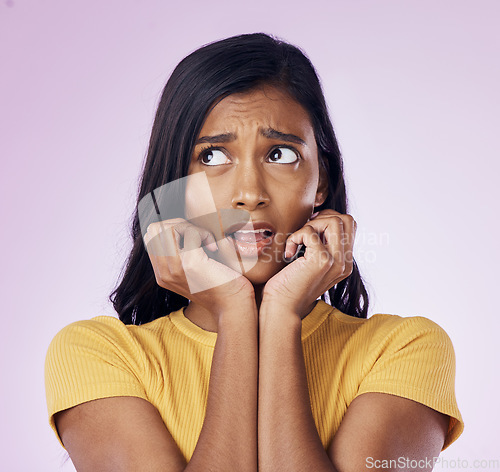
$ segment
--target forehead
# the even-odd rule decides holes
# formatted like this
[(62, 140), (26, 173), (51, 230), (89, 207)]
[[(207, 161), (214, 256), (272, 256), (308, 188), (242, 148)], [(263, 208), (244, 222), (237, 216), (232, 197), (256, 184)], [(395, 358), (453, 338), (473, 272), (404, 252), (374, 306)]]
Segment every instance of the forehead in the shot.
[(201, 134), (211, 131), (216, 132), (229, 132), (241, 127), (246, 128), (270, 127), (281, 131), (301, 133), (306, 140), (314, 137), (313, 127), (307, 111), (294, 99), (287, 93), (270, 86), (263, 86), (247, 92), (232, 94), (219, 101), (210, 111), (203, 126)]

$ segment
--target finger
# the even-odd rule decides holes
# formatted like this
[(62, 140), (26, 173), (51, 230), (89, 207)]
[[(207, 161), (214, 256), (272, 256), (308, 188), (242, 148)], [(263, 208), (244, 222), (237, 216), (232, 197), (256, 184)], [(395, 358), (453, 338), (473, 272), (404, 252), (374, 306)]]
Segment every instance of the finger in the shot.
[(346, 262), (349, 258), (351, 263), (352, 261), (352, 251), (357, 229), (357, 223), (351, 215), (347, 214), (341, 214), (332, 210), (323, 210), (323, 215), (318, 215), (318, 217), (313, 220), (308, 221), (306, 224), (313, 226), (319, 233), (324, 233), (327, 227), (329, 221), (333, 221), (332, 218), (340, 218), (343, 223), (343, 236), (344, 254), (350, 253), (348, 259), (346, 256)]
[(345, 242), (344, 247), (346, 262), (350, 267), (349, 273), (351, 273), (354, 260), (353, 250), (357, 229), (357, 224), (353, 217), (349, 225), (344, 225), (344, 235), (346, 239)]
[[(207, 247), (210, 251), (214, 252), (218, 250), (217, 244), (213, 234), (206, 229), (199, 226), (193, 225), (192, 223), (182, 220), (182, 221), (174, 225), (175, 230), (173, 234), (174, 234), (176, 241), (177, 246), (180, 248), (181, 246), (181, 241), (183, 241), (182, 247), (185, 248), (186, 244), (185, 239), (185, 233), (188, 228), (193, 229), (199, 234), (201, 239), (198, 247), (202, 246)], [(195, 247), (190, 247), (191, 250)]]
[(298, 258), (300, 253), (303, 249), (304, 248), (304, 244), (299, 244), (296, 251), (295, 250), (295, 254), (294, 254), (290, 257), (285, 256), (285, 262), (291, 263), (292, 262)]
[(329, 219), (329, 223), (324, 231), (325, 243), (328, 250), (333, 257), (334, 263), (332, 268), (336, 270), (340, 273), (343, 273), (345, 269), (345, 237), (344, 220), (338, 216), (334, 216)]
[(329, 250), (334, 256), (334, 258), (339, 267), (343, 267), (342, 275), (349, 275), (352, 271), (354, 259), (353, 252), (354, 243), (356, 231), (356, 221), (349, 215), (343, 215), (344, 219), (337, 216), (329, 218), (331, 223), (326, 227), (324, 235), (326, 240), (326, 244)]
[[(309, 222), (300, 230), (293, 234), (290, 240), (295, 244), (303, 242), (312, 250), (308, 253), (307, 248), (305, 255), (312, 259), (318, 258), (318, 264), (323, 267), (327, 267), (331, 272), (331, 276), (335, 278), (341, 275), (346, 271), (345, 244), (345, 238), (342, 219), (336, 216), (327, 218), (314, 223)], [(352, 268), (347, 263), (347, 270), (351, 272)], [(320, 233), (322, 233), (323, 239), (320, 238)]]
[(215, 239), (213, 234), (210, 231), (202, 229), (201, 237), (202, 245), (208, 249), (213, 252), (215, 252), (218, 250), (218, 246)]
[[(286, 241), (285, 248), (285, 257), (288, 259), (292, 258), (298, 252), (299, 246), (304, 245), (308, 246), (305, 242), (304, 236), (306, 232), (310, 232), (311, 228), (315, 232), (316, 232), (315, 228), (306, 224), (300, 229), (296, 231), (289, 236)], [(313, 240), (309, 239), (310, 246)], [(319, 236), (317, 233), (316, 235), (319, 240)]]
[(315, 257), (322, 258), (326, 257), (326, 261), (330, 259), (328, 252), (315, 229), (310, 226), (306, 225), (298, 231), (289, 236), (285, 248), (285, 254), (287, 258), (293, 257), (298, 247), (302, 244), (306, 246), (306, 251), (304, 255), (307, 258), (313, 258)]
[(345, 266), (344, 244), (345, 240), (344, 221), (336, 215), (322, 221), (318, 221), (315, 225), (308, 224), (318, 231), (322, 233), (322, 240), (326, 249), (333, 259), (332, 269), (333, 268), (343, 273)]
[(151, 223), (147, 228), (146, 232), (144, 235), (144, 241), (146, 246), (152, 238), (159, 234), (162, 230), (165, 231), (172, 226), (176, 226), (181, 224), (186, 223), (186, 220), (179, 218), (164, 220)]
[(157, 222), (149, 225), (146, 233), (144, 236), (144, 241), (147, 251), (150, 256), (161, 257), (171, 256), (173, 257), (177, 256), (178, 250), (174, 236), (172, 234), (172, 227), (162, 222)]
[(337, 216), (330, 216), (330, 217), (315, 221), (308, 222), (306, 225), (312, 227), (321, 236), (321, 240), (332, 255), (334, 255), (339, 251), (341, 254), (341, 259), (343, 259), (343, 250), (345, 239), (344, 220)]
[(183, 274), (182, 269), (182, 264), (179, 255), (180, 248), (175, 237), (174, 225), (170, 224), (167, 219), (163, 221), (155, 223), (149, 226), (145, 238), (147, 242), (147, 251), (150, 258), (157, 281), (159, 285), (164, 287), (166, 282), (170, 281), (173, 275), (177, 274), (179, 276)]
[(337, 211), (330, 209), (325, 209), (327, 210), (322, 210), (313, 214), (308, 221), (309, 222), (317, 220), (325, 219), (329, 218), (333, 216), (337, 216), (343, 219), (345, 223), (351, 224), (349, 221), (352, 221), (352, 224), (354, 224), (355, 230), (357, 227), (357, 223), (351, 215), (347, 214), (343, 214)]
[(337, 215), (341, 215), (343, 214), (339, 212), (332, 209), (326, 209), (313, 213), (309, 219), (310, 221), (316, 219), (327, 218), (331, 216)]
[(183, 248), (181, 252), (185, 252), (195, 250), (201, 248), (201, 237), (199, 233), (195, 228), (195, 227), (191, 225), (183, 228), (183, 233), (184, 241)]

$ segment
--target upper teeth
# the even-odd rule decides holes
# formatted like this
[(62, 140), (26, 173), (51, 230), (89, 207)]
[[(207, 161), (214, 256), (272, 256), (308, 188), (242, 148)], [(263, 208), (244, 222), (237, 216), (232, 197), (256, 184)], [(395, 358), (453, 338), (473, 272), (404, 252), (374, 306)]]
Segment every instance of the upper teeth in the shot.
[(252, 233), (267, 232), (265, 231), (271, 232), (270, 230), (266, 229), (260, 229), (256, 230), (238, 230), (234, 232), (247, 233)]

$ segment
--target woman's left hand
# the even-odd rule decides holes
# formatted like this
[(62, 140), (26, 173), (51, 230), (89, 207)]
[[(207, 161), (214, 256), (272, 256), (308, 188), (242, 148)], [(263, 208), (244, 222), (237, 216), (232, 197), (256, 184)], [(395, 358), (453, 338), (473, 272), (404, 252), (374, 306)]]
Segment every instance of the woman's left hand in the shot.
[(263, 291), (262, 305), (279, 307), (280, 311), (285, 310), (295, 314), (301, 318), (306, 315), (308, 309), (315, 300), (327, 290), (351, 274), (353, 266), (353, 247), (357, 224), (352, 216), (329, 209), (321, 211), (301, 228), (288, 237), (285, 248), (285, 254), (289, 259), (293, 256), (301, 243), (305, 246), (304, 256), (296, 259), (267, 281)]

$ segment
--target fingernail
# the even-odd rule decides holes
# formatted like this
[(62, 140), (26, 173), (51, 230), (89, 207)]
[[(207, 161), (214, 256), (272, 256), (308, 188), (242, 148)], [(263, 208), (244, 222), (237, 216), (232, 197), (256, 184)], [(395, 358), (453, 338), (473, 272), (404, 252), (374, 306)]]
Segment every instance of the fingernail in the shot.
[(313, 213), (310, 218), (311, 219), (315, 218), (319, 213), (319, 211), (314, 213)]

